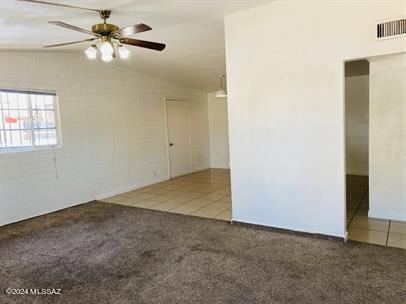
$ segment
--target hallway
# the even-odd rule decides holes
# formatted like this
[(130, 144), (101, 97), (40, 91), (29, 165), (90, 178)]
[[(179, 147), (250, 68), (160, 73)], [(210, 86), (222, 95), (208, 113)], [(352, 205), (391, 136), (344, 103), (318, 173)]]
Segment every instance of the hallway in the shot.
[(347, 178), (347, 227), (349, 239), (368, 243), (386, 246), (402, 248), (406, 248), (406, 222), (374, 219), (368, 217), (369, 204), (368, 189), (368, 177), (349, 175)]

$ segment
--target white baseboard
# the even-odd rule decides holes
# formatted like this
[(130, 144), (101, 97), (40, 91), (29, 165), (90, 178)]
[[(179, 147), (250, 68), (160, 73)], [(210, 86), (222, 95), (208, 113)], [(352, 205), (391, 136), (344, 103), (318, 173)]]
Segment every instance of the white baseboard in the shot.
[(209, 168), (218, 169), (230, 169), (230, 167), (228, 166), (212, 166)]
[(12, 217), (1, 218), (0, 225), (1, 226), (2, 226), (18, 222), (37, 217), (58, 211), (72, 207), (90, 202), (90, 200), (81, 200), (73, 202), (67, 203), (59, 206), (54, 206), (46, 208), (46, 210), (43, 209), (30, 211), (29, 213), (21, 213), (16, 215), (10, 216)]
[(150, 185), (169, 180), (169, 177), (165, 177), (159, 179), (151, 180), (147, 182), (134, 184), (130, 185), (108, 192), (102, 194), (96, 195), (95, 200), (101, 200), (114, 196), (139, 189)]
[(347, 171), (346, 174), (347, 175), (363, 176), (368, 176), (369, 174), (369, 172), (359, 171)]
[(203, 167), (193, 168), (191, 173), (195, 173), (209, 169), (210, 167), (205, 166)]
[(389, 212), (379, 212), (369, 211), (368, 213), (368, 217), (371, 218), (387, 220), (404, 221), (406, 221), (406, 214), (393, 213)]
[(263, 223), (252, 221), (241, 220), (237, 219), (233, 216), (232, 218), (232, 222), (236, 222), (251, 225), (256, 225), (266, 227), (273, 228), (290, 231), (301, 233), (305, 233), (312, 234), (328, 236), (339, 238), (346, 240), (347, 235), (346, 234), (346, 230), (345, 232), (344, 230), (342, 234), (338, 233), (330, 232), (312, 231), (314, 230), (301, 229), (297, 227), (291, 227), (275, 225), (271, 225)]

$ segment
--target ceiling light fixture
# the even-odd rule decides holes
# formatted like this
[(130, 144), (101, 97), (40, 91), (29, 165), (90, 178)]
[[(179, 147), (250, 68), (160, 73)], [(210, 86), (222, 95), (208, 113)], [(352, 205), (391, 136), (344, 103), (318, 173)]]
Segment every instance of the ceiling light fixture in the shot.
[(220, 88), (221, 89), (217, 90), (216, 95), (217, 98), (222, 98), (227, 97), (227, 93), (223, 87), (223, 78), (224, 80), (226, 76), (221, 74), (219, 77), (220, 79)]
[[(49, 21), (50, 24), (61, 27), (66, 29), (91, 35), (93, 37), (82, 40), (49, 45), (43, 46), (46, 48), (63, 47), (68, 45), (79, 44), (85, 42), (90, 42), (91, 46), (87, 48), (85, 52), (88, 59), (93, 60), (97, 58), (98, 49), (100, 50), (102, 61), (109, 62), (118, 57), (124, 59), (129, 59), (130, 51), (122, 45), (129, 45), (157, 51), (163, 51), (166, 46), (165, 44), (126, 37), (135, 34), (152, 30), (151, 26), (141, 23), (121, 28), (114, 24), (107, 23), (108, 18), (109, 19), (112, 12), (111, 10), (102, 10), (75, 6), (43, 0), (17, 0), (35, 4), (47, 5), (72, 8), (90, 11), (97, 12), (102, 20), (102, 22), (95, 24), (89, 29), (82, 28), (59, 21)], [(115, 49), (119, 53), (116, 57)]]
[[(103, 41), (100, 47), (100, 51), (103, 56), (105, 56), (112, 55), (114, 51), (113, 47), (111, 42), (107, 40), (106, 40), (104, 41)], [(104, 36), (103, 38), (105, 38)]]
[(111, 54), (102, 54), (102, 58), (101, 56), (102, 61), (107, 62), (111, 62), (113, 59), (113, 55)]
[(94, 45), (89, 46), (89, 47), (85, 52), (88, 59), (93, 60), (97, 58), (97, 46), (93, 44)]
[(99, 47), (97, 47), (97, 44), (93, 44), (88, 48), (86, 49), (85, 53), (88, 59), (93, 60), (97, 58), (98, 49), (100, 52), (102, 61), (106, 62), (110, 62), (111, 61), (116, 57), (115, 53), (115, 49), (117, 50), (120, 58), (124, 60), (129, 58), (130, 54), (130, 51), (122, 45), (115, 42), (111, 42), (106, 40), (107, 41), (103, 41)]
[(130, 51), (128, 49), (121, 45), (118, 45), (118, 52), (121, 59), (128, 59), (130, 54)]

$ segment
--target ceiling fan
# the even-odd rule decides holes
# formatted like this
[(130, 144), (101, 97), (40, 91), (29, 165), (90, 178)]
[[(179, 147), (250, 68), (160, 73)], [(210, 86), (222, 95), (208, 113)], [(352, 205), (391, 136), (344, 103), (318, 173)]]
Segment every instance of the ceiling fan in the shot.
[(122, 45), (129, 45), (160, 51), (164, 50), (167, 45), (160, 43), (147, 41), (136, 39), (126, 37), (133, 34), (151, 30), (152, 28), (142, 23), (122, 28), (106, 22), (112, 12), (111, 10), (100, 10), (63, 4), (49, 2), (38, 0), (16, 0), (18, 1), (72, 8), (97, 12), (103, 21), (102, 23), (99, 23), (92, 26), (91, 30), (85, 29), (59, 21), (49, 21), (49, 23), (58, 26), (68, 29), (91, 35), (94, 37), (82, 40), (44, 46), (44, 48), (49, 48), (58, 47), (86, 42), (91, 42), (91, 45), (85, 52), (89, 59), (97, 59), (97, 50), (99, 49), (101, 53), (103, 61), (108, 62), (116, 57), (116, 50), (118, 51), (120, 58), (125, 59), (129, 58), (129, 50)]

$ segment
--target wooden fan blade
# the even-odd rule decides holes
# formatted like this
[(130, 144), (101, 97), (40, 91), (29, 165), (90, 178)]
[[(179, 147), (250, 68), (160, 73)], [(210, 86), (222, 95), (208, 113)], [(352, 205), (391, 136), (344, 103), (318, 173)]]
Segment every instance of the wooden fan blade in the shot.
[(61, 43), (57, 44), (49, 45), (44, 46), (44, 48), (50, 48), (63, 46), (75, 44), (86, 42), (90, 42), (95, 40), (99, 38), (90, 38), (88, 39), (87, 39), (79, 41), (69, 42), (65, 43)]
[(154, 50), (161, 51), (164, 49), (165, 49), (166, 45), (164, 44), (153, 42), (135, 39), (127, 38), (122, 38), (118, 40), (120, 41), (118, 42), (129, 45), (141, 47)]
[(37, 0), (16, 0), (19, 1), (28, 2), (32, 3), (41, 4), (57, 6), (64, 7), (79, 9), (85, 10), (99, 12), (100, 14), (100, 10), (87, 8), (76, 6), (69, 5), (56, 3), (49, 2)]
[(126, 36), (130, 36), (130, 35), (151, 30), (152, 28), (147, 25), (140, 23), (140, 24), (129, 26), (122, 28), (114, 32), (113, 35)]
[(63, 22), (57, 21), (49, 21), (48, 23), (65, 28), (80, 32), (87, 34), (93, 35), (97, 37), (101, 37), (101, 35), (88, 30), (71, 25)]

